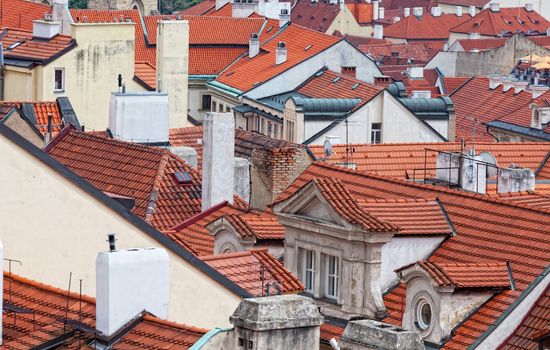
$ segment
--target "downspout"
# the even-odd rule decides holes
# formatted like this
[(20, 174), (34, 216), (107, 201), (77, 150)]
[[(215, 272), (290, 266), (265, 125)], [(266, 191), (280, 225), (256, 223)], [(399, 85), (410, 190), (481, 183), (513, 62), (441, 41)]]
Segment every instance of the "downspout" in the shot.
[(5, 69), (4, 56), (3, 45), (4, 44), (0, 43), (0, 100), (4, 100), (4, 81)]

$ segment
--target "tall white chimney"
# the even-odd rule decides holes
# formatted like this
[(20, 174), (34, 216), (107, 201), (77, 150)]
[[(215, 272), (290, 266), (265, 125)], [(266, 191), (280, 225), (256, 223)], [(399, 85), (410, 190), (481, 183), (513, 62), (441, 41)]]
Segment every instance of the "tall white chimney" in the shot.
[(404, 11), (403, 13), (405, 18), (410, 16), (410, 8), (406, 7), (403, 11)]
[(252, 58), (258, 55), (260, 51), (260, 42), (259, 35), (256, 33), (252, 33), (249, 39), (249, 58)]
[(463, 9), (462, 6), (456, 6), (456, 16), (458, 17), (462, 17), (463, 13)]
[(280, 42), (277, 44), (276, 53), (276, 65), (278, 65), (286, 62), (287, 60), (287, 50), (286, 43), (284, 42)]
[(499, 12), (500, 10), (500, 4), (495, 2), (491, 3), (490, 2), (489, 7), (491, 12)]
[(442, 12), (440, 7), (436, 6), (435, 6), (431, 8), (431, 12), (432, 16), (437, 17), (441, 16), (441, 12)]
[(382, 25), (378, 24), (377, 24), (375, 25), (374, 26), (374, 35), (373, 33), (374, 38), (379, 39), (383, 39), (384, 33), (384, 28)]
[(73, 21), (72, 17), (69, 11), (68, 0), (53, 0), (52, 9), (52, 21), (61, 23), (60, 33), (66, 35), (71, 35), (71, 25)]
[(469, 6), (469, 14), (472, 18), (473, 17), (476, 15), (476, 7), (474, 6)]
[(385, 17), (385, 9), (384, 7), (380, 7), (379, 10), (379, 19), (384, 19)]
[(279, 16), (279, 27), (281, 28), (289, 22), (290, 22), (290, 14), (289, 10), (290, 9), (282, 8), (280, 13)]
[(234, 176), (234, 150), (235, 128), (235, 121), (233, 113), (207, 113), (203, 123), (203, 150), (202, 173), (202, 209), (203, 211), (211, 207), (224, 201), (233, 202)]
[(170, 124), (170, 128), (175, 128), (189, 126), (187, 119), (188, 109), (188, 83), (189, 37), (189, 22), (186, 20), (159, 20), (157, 26), (156, 68), (157, 91), (167, 93), (169, 97)]
[(120, 250), (115, 249), (114, 235), (109, 235), (110, 251), (98, 253), (96, 260), (96, 328), (105, 337), (110, 337), (142, 312), (147, 311), (160, 318), (166, 319), (168, 315), (169, 291), (169, 258), (167, 253), (164, 249), (156, 248), (147, 248)]
[(373, 20), (377, 20), (379, 15), (379, 1), (377, 0), (373, 0), (372, 4), (373, 8)]
[(415, 17), (422, 17), (423, 13), (423, 8), (421, 7), (414, 7), (413, 9), (413, 13)]

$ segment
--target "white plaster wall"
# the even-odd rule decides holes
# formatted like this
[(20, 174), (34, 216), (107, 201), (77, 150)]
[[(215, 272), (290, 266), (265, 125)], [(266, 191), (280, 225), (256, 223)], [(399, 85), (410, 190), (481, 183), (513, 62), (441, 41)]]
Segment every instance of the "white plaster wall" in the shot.
[(425, 69), (430, 69), (439, 68), (446, 77), (454, 77), (456, 76), (457, 52), (449, 52), (441, 51), (437, 54), (426, 64)]
[(302, 83), (305, 77), (310, 77), (323, 67), (327, 67), (331, 70), (337, 72), (341, 72), (341, 66), (356, 66), (356, 77), (360, 80), (373, 83), (375, 76), (380, 76), (382, 73), (373, 61), (346, 41), (341, 41), (326, 50), (291, 68), (267, 82), (247, 92), (246, 96), (257, 99), (293, 90)]
[[(95, 297), (95, 259), (98, 252), (108, 250), (106, 234), (113, 232), (117, 234), (119, 249), (151, 247), (160, 247), (158, 242), (99, 201), (23, 150), (0, 135), (0, 170), (3, 179), (0, 183), (0, 211), (7, 220), (3, 220), (0, 231), (0, 238), (4, 243), (5, 257), (23, 261), (23, 267), (14, 266), (13, 273), (61, 288), (67, 288), (68, 272), (73, 272), (73, 281), (83, 280), (83, 293)], [(228, 317), (239, 303), (239, 297), (169, 250), (170, 262), (170, 289), (169, 318), (175, 321), (209, 328), (228, 325)]]
[(426, 120), (426, 122), (440, 134), (444, 137), (448, 139), (448, 121), (446, 120)]
[(436, 249), (445, 238), (444, 236), (428, 236), (416, 237), (396, 236), (389, 242), (382, 247), (382, 258), (381, 277), (380, 282), (382, 290), (385, 291), (394, 285), (398, 278), (394, 270), (412, 263), (428, 258), (432, 252)]
[(189, 96), (188, 112), (191, 116), (197, 120), (202, 121), (206, 115), (206, 113), (210, 111), (210, 107), (206, 110), (202, 110), (202, 95), (211, 95), (211, 94), (206, 87), (206, 83), (201, 84), (189, 84), (188, 90)]

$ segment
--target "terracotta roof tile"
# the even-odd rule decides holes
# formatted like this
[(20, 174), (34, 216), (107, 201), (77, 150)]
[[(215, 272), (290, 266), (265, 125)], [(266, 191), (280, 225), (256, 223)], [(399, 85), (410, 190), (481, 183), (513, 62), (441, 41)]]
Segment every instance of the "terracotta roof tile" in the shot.
[(3, 28), (0, 33), (0, 39), (4, 49), (3, 54), (6, 59), (12, 59), (32, 61), (37, 64), (44, 64), (61, 55), (76, 46), (76, 41), (69, 36), (61, 35), (57, 35), (52, 38), (47, 40), (34, 38), (32, 32), (19, 29), (15, 29)]
[(20, 109), (23, 103), (29, 103), (33, 104), (36, 120), (36, 126), (44, 135), (47, 131), (48, 117), (50, 114), (52, 117), (52, 127), (53, 135), (55, 135), (60, 131), (63, 126), (63, 121), (58, 107), (57, 102), (40, 101), (32, 102), (18, 102), (0, 101), (0, 106), (13, 106)]
[(324, 323), (320, 326), (320, 338), (322, 342), (328, 343), (333, 338), (338, 341), (342, 335), (344, 330), (344, 327), (328, 323), (326, 319)]
[(474, 6), (480, 8), (484, 7), (487, 4), (492, 0), (439, 0), (439, 3), (454, 5), (462, 6), (466, 7), (467, 6)]
[(0, 3), (0, 27), (5, 27), (20, 28), (24, 30), (32, 31), (33, 25), (32, 20), (44, 18), (44, 14), (51, 12), (51, 7), (47, 5), (25, 0), (5, 0)]
[(177, 12), (177, 14), (191, 16), (198, 16), (207, 14), (211, 10), (215, 9), (216, 4), (216, 0), (205, 0), (200, 2), (199, 2), (193, 6), (181, 11)]
[(134, 73), (136, 77), (141, 83), (145, 85), (146, 88), (153, 90), (156, 88), (156, 68), (148, 62), (135, 62), (135, 69)]
[(478, 33), (487, 36), (496, 36), (500, 34), (513, 34), (517, 32), (527, 33), (532, 31), (540, 33), (546, 33), (546, 29), (550, 26), (550, 22), (534, 10), (530, 12), (523, 7), (519, 7), (511, 8), (502, 6), (498, 12), (494, 12), (489, 9), (485, 9), (472, 18), (460, 24), (457, 23), (455, 27), (451, 29), (451, 32), (460, 33)]
[(490, 38), (486, 39), (458, 39), (457, 41), (464, 50), (465, 52), (474, 51), (472, 50), (486, 51), (501, 47), (505, 45), (507, 39), (503, 38)]
[(507, 266), (505, 262), (469, 263), (441, 263), (426, 261), (421, 261), (417, 264), (424, 269), (436, 282), (440, 286), (453, 286), (457, 288), (509, 288), (511, 285), (510, 277), (507, 270)]
[(543, 161), (538, 169), (537, 178), (544, 179), (550, 179), (550, 151), (549, 151), (547, 156)]
[(393, 288), (384, 295), (384, 303), (386, 307), (388, 315), (386, 317), (383, 322), (398, 326), (402, 326), (402, 321), (403, 315), (405, 311), (406, 301), (406, 284), (399, 284)]
[[(358, 170), (367, 171), (382, 175), (400, 178), (413, 178), (416, 169), (416, 178), (423, 176), (423, 168), (434, 168), (436, 164), (436, 152), (431, 150), (451, 152), (460, 152), (462, 146), (457, 142), (447, 142), (445, 143), (420, 143), (398, 144), (381, 144), (377, 145), (363, 144), (351, 144), (348, 155), (349, 161), (356, 164)], [(492, 153), (497, 160), (498, 167), (507, 167), (511, 164), (529, 168), (536, 171), (550, 150), (550, 142), (510, 143), (476, 143), (476, 153), (486, 151)], [(340, 163), (346, 160), (346, 145), (333, 145), (333, 155), (326, 160), (331, 163)], [(322, 145), (309, 145), (308, 147), (316, 157), (321, 158), (325, 155)], [(434, 175), (433, 170), (428, 170), (428, 175)], [(466, 144), (467, 150), (472, 144)], [(425, 167), (425, 155), (427, 163)]]
[(219, 219), (225, 220), (244, 238), (252, 237), (260, 240), (264, 239), (273, 240), (284, 240), (285, 236), (285, 228), (278, 221), (277, 217), (271, 213), (267, 212), (259, 214), (255, 212), (249, 212), (242, 214), (230, 214), (224, 215)]
[(537, 208), (544, 209), (550, 209), (550, 192), (547, 193), (542, 187), (544, 187), (544, 184), (536, 184), (537, 189), (535, 192), (529, 191), (509, 193), (494, 194), (495, 197), (505, 201), (509, 201), (520, 204), (533, 206)]
[(294, 5), (291, 12), (291, 22), (323, 33), (327, 31), (340, 12), (340, 8), (339, 4), (332, 4), (323, 1), (319, 2), (313, 2), (309, 0), (298, 0)]
[(469, 77), (443, 77), (443, 82), (445, 89), (446, 95), (451, 94), (454, 92), (470, 79)]
[[(97, 136), (66, 129), (61, 133), (46, 147), (46, 151), (58, 161), (102, 191), (132, 198), (137, 202), (132, 212), (160, 230), (167, 230), (186, 219), (201, 211), (201, 179), (199, 174), (182, 160), (169, 152), (162, 149), (149, 147)], [(175, 172), (187, 172), (192, 179), (190, 184), (178, 184), (174, 178)]]
[(384, 36), (390, 38), (397, 38), (411, 40), (422, 40), (449, 39), (451, 29), (472, 18), (466, 14), (460, 17), (459, 17), (454, 14), (443, 14), (440, 16), (433, 16), (430, 14), (425, 14), (419, 18), (413, 15), (408, 16), (397, 22), (388, 26), (384, 30)]
[[(541, 106), (548, 106), (550, 99), (550, 91), (548, 91), (543, 94), (535, 99), (530, 100), (529, 103), (524, 104), (516, 107), (516, 109), (509, 112), (496, 120), (507, 123), (528, 128), (532, 127), (531, 126), (532, 116), (531, 103), (535, 103)], [(542, 126), (542, 130), (546, 133), (550, 134), (550, 123)]]
[[(216, 81), (245, 92), (273, 78), (283, 72), (332, 46), (342, 39), (323, 34), (294, 24), (290, 24), (282, 29), (276, 36), (261, 45), (260, 53), (253, 58), (243, 57), (238, 60), (221, 74)], [(285, 42), (288, 51), (286, 62), (278, 65), (275, 64), (276, 45), (280, 42)], [(273, 28), (272, 31), (276, 31), (280, 28)]]
[(255, 296), (265, 296), (267, 283), (271, 284), (270, 289), (270, 294), (276, 294), (278, 288), (282, 294), (302, 292), (304, 288), (301, 282), (289, 271), (272, 255), (265, 249), (260, 250), (252, 250), (248, 251), (200, 257), (201, 259), (247, 291)]
[(531, 309), (520, 323), (520, 325), (512, 334), (512, 335), (501, 344), (497, 349), (516, 350), (534, 350), (539, 349), (539, 345), (536, 340), (541, 337), (550, 333), (550, 286), (547, 286), (546, 290), (541, 295), (537, 301), (533, 305)]
[(550, 249), (550, 243), (547, 238), (549, 211), (542, 209), (465, 192), (389, 178), (373, 174), (315, 162), (307, 169), (276, 199), (276, 203), (287, 198), (314, 179), (338, 178), (356, 199), (438, 198), (443, 205), (456, 231), (456, 235), (451, 237), (438, 248), (428, 260), (433, 263), (446, 264), (497, 263), (509, 259), (517, 290), (506, 290), (497, 294), (472, 315), (468, 320), (455, 329), (453, 337), (445, 344), (444, 349), (463, 349), (473, 343), (501, 315), (547, 266), (547, 253)]
[(347, 1), (346, 6), (352, 14), (357, 22), (357, 23), (361, 25), (365, 25), (370, 24), (373, 20), (373, 7), (371, 3), (363, 2)]
[(405, 60), (412, 59), (419, 61), (427, 62), (437, 54), (443, 47), (444, 43), (442, 42), (437, 42), (437, 47), (434, 47), (434, 43), (430, 44), (421, 42), (414, 42), (403, 44), (395, 44), (390, 42), (389, 44), (377, 45), (360, 45), (359, 48), (362, 52), (367, 53), (376, 59), (385, 56), (391, 56), (397, 53), (400, 58)]

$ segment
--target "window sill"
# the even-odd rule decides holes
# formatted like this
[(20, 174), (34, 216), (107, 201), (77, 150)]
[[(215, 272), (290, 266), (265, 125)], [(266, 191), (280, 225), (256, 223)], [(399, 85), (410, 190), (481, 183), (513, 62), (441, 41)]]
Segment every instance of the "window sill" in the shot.
[(53, 92), (54, 94), (63, 93), (66, 91), (64, 90), (54, 90)]
[(324, 296), (320, 298), (319, 299), (319, 300), (329, 304), (338, 305), (339, 305), (337, 299), (338, 298), (333, 298)]

